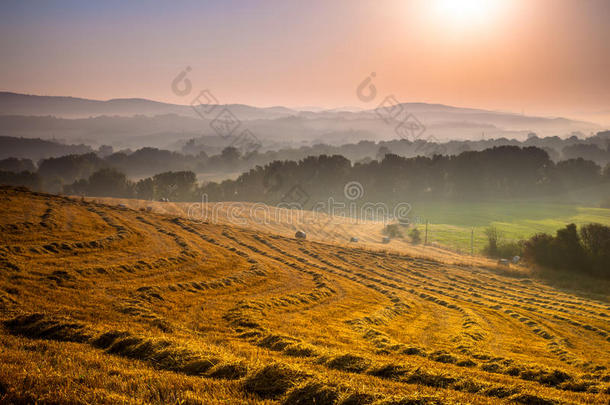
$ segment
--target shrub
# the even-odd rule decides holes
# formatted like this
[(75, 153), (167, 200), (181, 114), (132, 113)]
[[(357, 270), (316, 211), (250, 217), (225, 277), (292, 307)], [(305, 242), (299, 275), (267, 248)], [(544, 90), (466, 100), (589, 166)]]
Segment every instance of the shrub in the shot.
[(589, 258), (590, 270), (597, 275), (609, 277), (610, 275), (610, 227), (599, 224), (588, 224), (580, 228), (580, 235), (585, 252)]
[(526, 259), (543, 266), (552, 266), (553, 262), (552, 253), (552, 248), (553, 236), (544, 233), (540, 233), (535, 235), (525, 242), (523, 255)]
[(583, 269), (586, 265), (587, 258), (583, 247), (575, 224), (569, 224), (563, 229), (558, 230), (555, 238), (553, 242), (553, 250), (555, 262), (554, 264), (556, 268), (571, 270), (572, 269)]
[(555, 237), (547, 234), (536, 234), (523, 244), (523, 257), (534, 263), (552, 269), (583, 272), (604, 277), (610, 276), (610, 227), (599, 224), (591, 224), (583, 226), (578, 232), (575, 224), (569, 224), (565, 228), (558, 230)]
[(409, 237), (411, 238), (411, 242), (414, 244), (418, 244), (421, 243), (421, 231), (417, 228), (413, 228), (409, 233)]
[(403, 235), (400, 229), (400, 225), (398, 224), (389, 224), (383, 229), (382, 233), (387, 236), (391, 238), (403, 238)]
[(498, 246), (501, 235), (497, 228), (494, 226), (490, 226), (484, 230), (487, 240), (487, 245), (484, 249), (485, 254), (491, 257), (498, 257)]
[(522, 256), (525, 241), (511, 242), (506, 242), (502, 240), (503, 237), (501, 232), (494, 226), (490, 226), (484, 230), (487, 240), (487, 244), (483, 250), (486, 255), (493, 258), (510, 258), (516, 256)]
[(523, 252), (523, 249), (525, 241), (519, 241), (517, 242), (503, 242), (499, 243), (497, 251), (498, 253), (498, 257), (506, 258), (510, 258), (516, 256), (522, 256)]

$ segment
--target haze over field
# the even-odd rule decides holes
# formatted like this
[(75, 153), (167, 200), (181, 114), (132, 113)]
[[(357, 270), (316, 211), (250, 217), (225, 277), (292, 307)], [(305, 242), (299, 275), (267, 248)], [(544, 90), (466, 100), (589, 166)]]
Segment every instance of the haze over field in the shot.
[[(219, 134), (209, 125), (215, 116), (202, 117), (197, 114), (197, 107), (163, 103), (142, 99), (116, 99), (104, 101), (62, 97), (47, 97), (0, 92), (0, 135), (7, 135), (50, 139), (60, 137), (67, 142), (81, 142), (92, 145), (110, 144), (120, 147), (154, 146), (174, 149), (177, 142), (202, 136), (211, 138)], [(315, 111), (299, 110), (282, 107), (261, 108), (239, 105), (217, 105), (216, 110), (228, 109), (241, 123), (240, 128), (249, 128), (263, 143), (295, 147), (320, 143), (335, 145), (367, 141), (386, 141), (400, 137), (395, 128), (399, 121), (394, 119), (389, 123), (381, 118), (376, 104), (372, 109), (353, 111), (319, 109)], [(598, 124), (562, 118), (537, 117), (501, 112), (423, 103), (401, 103), (400, 107), (412, 114), (425, 126), (428, 136), (434, 135), (437, 140), (464, 139), (475, 140), (506, 137), (524, 140), (530, 132), (545, 136), (561, 135), (565, 136), (575, 133), (588, 135), (604, 128)]]
[(0, 28), (4, 64), (0, 68), (0, 89), (32, 94), (84, 97), (93, 99), (144, 98), (184, 105), (182, 97), (168, 91), (171, 80), (189, 65), (193, 84), (198, 89), (210, 89), (223, 104), (239, 103), (258, 106), (314, 106), (327, 108), (365, 104), (355, 97), (355, 87), (372, 72), (376, 72), (375, 84), (381, 95), (394, 94), (402, 102), (424, 102), (556, 116), (576, 113), (608, 111), (610, 95), (608, 36), (609, 4), (605, 1), (539, 0), (497, 0), (371, 1), (339, 2), (313, 1), (307, 3), (272, 1), (263, 4), (237, 1), (213, 2), (186, 1), (179, 7), (159, 1), (148, 4), (119, 2), (88, 3), (66, 0), (41, 4), (11, 0), (3, 3)]
[[(14, 1), (4, 3), (1, 24), (3, 62), (0, 76), (0, 135), (34, 137), (98, 146), (108, 144), (118, 148), (151, 146), (173, 149), (188, 139), (217, 134), (209, 124), (217, 115), (201, 116), (191, 106), (221, 104), (266, 146), (277, 148), (325, 143), (336, 145), (364, 140), (379, 141), (406, 137), (395, 129), (404, 116), (388, 122), (374, 113), (378, 107), (399, 104), (426, 129), (426, 137), (441, 140), (506, 138), (525, 139), (530, 132), (543, 136), (589, 136), (610, 125), (610, 51), (608, 47), (610, 7), (605, 1), (448, 0), (372, 2), (361, 0), (352, 3), (315, 1), (307, 4), (272, 2), (256, 5), (232, 0), (220, 4), (189, 1), (175, 8), (156, 1), (148, 7), (111, 1), (96, 5), (64, 0), (41, 5)], [(19, 119), (13, 116), (53, 116), (61, 119)], [(129, 117), (145, 114), (149, 119)]]

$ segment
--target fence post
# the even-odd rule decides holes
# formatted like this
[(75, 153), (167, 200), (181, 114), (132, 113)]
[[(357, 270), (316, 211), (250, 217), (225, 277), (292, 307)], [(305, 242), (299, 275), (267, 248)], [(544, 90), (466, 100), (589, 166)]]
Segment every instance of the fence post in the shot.
[(474, 256), (474, 228), (472, 228), (471, 233), (471, 256)]
[(425, 240), (424, 245), (427, 245), (428, 243), (428, 222), (430, 221), (426, 220), (425, 235)]

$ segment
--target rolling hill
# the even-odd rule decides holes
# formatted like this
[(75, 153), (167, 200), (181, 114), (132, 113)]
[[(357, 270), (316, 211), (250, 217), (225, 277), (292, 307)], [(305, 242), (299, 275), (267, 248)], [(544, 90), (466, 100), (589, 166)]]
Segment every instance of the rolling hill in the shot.
[(558, 290), (522, 274), (507, 273), (461, 257), (426, 258), (399, 250), (396, 246), (376, 246), (374, 237), (357, 244), (295, 239), (287, 235), (288, 225), (256, 229), (253, 224), (234, 225), (191, 220), (175, 212), (158, 213), (27, 191), (4, 186), (0, 190), (0, 267), (0, 402), (7, 403), (306, 404), (392, 404), (519, 403), (523, 404), (606, 403), (610, 400), (610, 303)]
[[(140, 98), (121, 98), (106, 100), (97, 100), (73, 97), (57, 96), (44, 96), (5, 92), (0, 92), (0, 115), (53, 116), (65, 118), (84, 118), (94, 116), (123, 116), (144, 115), (148, 116), (172, 114), (181, 115), (186, 117), (199, 118), (190, 105), (181, 105), (161, 102)], [(221, 105), (230, 109), (244, 119), (272, 119), (295, 114), (296, 111), (282, 107), (273, 107), (261, 108), (239, 104)]]
[[(212, 113), (198, 115), (190, 105), (169, 104), (145, 99), (114, 99), (105, 101), (68, 97), (42, 96), (0, 92), (0, 135), (49, 138), (56, 137), (72, 142), (83, 142), (94, 145), (107, 144), (123, 147), (157, 146), (166, 147), (178, 141), (203, 136), (218, 136), (210, 124), (223, 111), (227, 110), (240, 122), (237, 133), (247, 129), (256, 135), (265, 146), (290, 147), (320, 143), (335, 145), (364, 141), (377, 141), (399, 139), (400, 135), (396, 128), (401, 122), (384, 116), (383, 110), (373, 103), (369, 109), (356, 111), (313, 109), (314, 111), (292, 109), (280, 106), (258, 107), (239, 104), (223, 104), (206, 106)], [(498, 138), (525, 139), (530, 131), (542, 136), (565, 136), (573, 132), (580, 132), (587, 135), (602, 129), (598, 124), (558, 117), (539, 117), (505, 112), (415, 102), (399, 104), (396, 108), (402, 110), (401, 117), (411, 114), (426, 128), (421, 138), (436, 140)]]

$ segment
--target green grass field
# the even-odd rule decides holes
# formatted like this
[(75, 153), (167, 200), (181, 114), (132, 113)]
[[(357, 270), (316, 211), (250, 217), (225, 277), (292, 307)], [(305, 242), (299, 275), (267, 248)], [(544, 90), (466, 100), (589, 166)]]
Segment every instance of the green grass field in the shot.
[[(429, 203), (413, 204), (414, 216), (418, 218), (423, 222), (429, 220), (428, 233), (428, 243), (434, 242), (464, 252), (470, 252), (471, 232), (474, 228), (474, 242), (475, 252), (481, 252), (486, 243), (484, 230), (491, 225), (495, 225), (501, 233), (505, 241), (514, 241), (528, 238), (536, 233), (543, 232), (554, 234), (556, 230), (570, 223), (582, 225), (594, 222), (603, 224), (610, 225), (610, 209), (547, 202), (513, 201), (509, 202), (453, 203)], [(419, 229), (424, 231), (426, 225), (418, 225)]]

